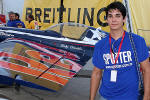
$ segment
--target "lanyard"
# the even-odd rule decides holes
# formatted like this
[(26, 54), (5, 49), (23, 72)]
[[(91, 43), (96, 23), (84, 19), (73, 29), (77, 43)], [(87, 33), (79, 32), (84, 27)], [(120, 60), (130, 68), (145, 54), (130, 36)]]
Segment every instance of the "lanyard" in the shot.
[(124, 31), (121, 42), (119, 46), (117, 57), (115, 59), (115, 63), (114, 61), (112, 52), (111, 43), (111, 35), (109, 35), (109, 40), (110, 48), (111, 58), (114, 64), (116, 64), (116, 63), (118, 59), (119, 55), (122, 45), (125, 35), (125, 31)]

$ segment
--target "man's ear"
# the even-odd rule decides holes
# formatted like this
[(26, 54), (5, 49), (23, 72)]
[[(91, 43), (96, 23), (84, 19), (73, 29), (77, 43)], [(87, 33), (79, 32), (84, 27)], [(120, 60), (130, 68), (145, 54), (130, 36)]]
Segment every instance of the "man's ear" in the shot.
[(105, 20), (108, 25), (108, 19), (106, 17), (106, 20)]
[(123, 27), (126, 21), (126, 17), (127, 19), (126, 15), (123, 20)]
[(108, 20), (106, 18), (106, 23), (108, 23)]
[(127, 19), (126, 15), (123, 20), (124, 24), (126, 21), (126, 17)]

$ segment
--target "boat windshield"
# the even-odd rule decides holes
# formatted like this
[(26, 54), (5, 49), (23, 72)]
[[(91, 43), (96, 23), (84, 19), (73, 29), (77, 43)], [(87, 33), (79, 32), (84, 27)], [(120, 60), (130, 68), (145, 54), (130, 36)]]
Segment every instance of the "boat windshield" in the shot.
[(87, 30), (89, 27), (89, 26), (83, 24), (71, 23), (60, 23), (62, 24), (58, 24), (50, 27), (46, 30), (51, 30), (57, 32), (57, 33), (62, 35), (63, 37), (67, 37), (68, 38), (80, 40), (83, 34), (86, 34)]

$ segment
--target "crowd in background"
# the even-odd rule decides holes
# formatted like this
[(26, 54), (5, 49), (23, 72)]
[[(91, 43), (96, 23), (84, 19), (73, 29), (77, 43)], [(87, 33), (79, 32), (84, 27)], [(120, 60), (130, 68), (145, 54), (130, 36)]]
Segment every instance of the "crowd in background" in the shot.
[(24, 28), (31, 29), (39, 29), (38, 22), (34, 20), (34, 16), (33, 15), (29, 15), (28, 14), (27, 19), (28, 23), (27, 21), (26, 26), (23, 21), (20, 20), (20, 15), (17, 13), (15, 13), (11, 11), (11, 12), (8, 13), (9, 19), (6, 25), (8, 27)]

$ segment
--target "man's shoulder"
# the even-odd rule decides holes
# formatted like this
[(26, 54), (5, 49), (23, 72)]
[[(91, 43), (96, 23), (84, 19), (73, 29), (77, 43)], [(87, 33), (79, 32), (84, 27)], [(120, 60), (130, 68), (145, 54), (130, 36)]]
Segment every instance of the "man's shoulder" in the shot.
[[(134, 38), (144, 38), (139, 35), (134, 33), (133, 33), (131, 33)], [(130, 33), (129, 31), (128, 33)]]
[(22, 21), (16, 21), (16, 23), (19, 23), (24, 24), (24, 22)]
[(15, 20), (15, 22), (19, 23), (23, 22), (20, 20)]
[(11, 21), (9, 20), (6, 22), (9, 23)]
[(33, 20), (29, 23), (34, 24), (35, 22), (35, 20)]
[(100, 48), (104, 47), (104, 46), (108, 41), (108, 39), (109, 35), (108, 35), (104, 38), (103, 38), (97, 42), (95, 46)]
[(15, 21), (8, 20), (7, 24), (8, 23), (13, 23)]
[(128, 34), (131, 34), (134, 40), (138, 42), (138, 40), (143, 40), (145, 39), (141, 36), (137, 34), (128, 32)]
[(11, 27), (15, 27), (16, 25), (15, 26), (16, 22), (14, 21), (8, 20), (7, 25), (7, 26)]

